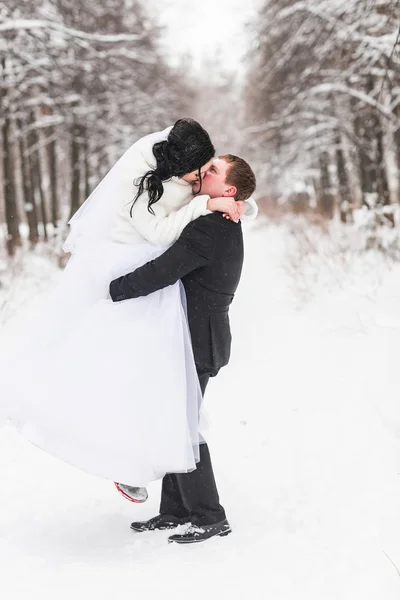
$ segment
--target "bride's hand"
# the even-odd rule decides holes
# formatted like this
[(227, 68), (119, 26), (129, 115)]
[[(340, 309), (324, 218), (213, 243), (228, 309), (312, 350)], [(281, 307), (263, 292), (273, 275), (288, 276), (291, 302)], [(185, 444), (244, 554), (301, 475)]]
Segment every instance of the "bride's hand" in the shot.
[(241, 215), (240, 213), (240, 209), (237, 202), (235, 201), (233, 197), (218, 197), (216, 198), (210, 198), (207, 203), (207, 209), (214, 212), (217, 211), (221, 212), (229, 217), (233, 221), (237, 223), (239, 220)]
[[(236, 201), (236, 205), (238, 206), (240, 215), (239, 218), (241, 218), (246, 211), (247, 207), (246, 202), (244, 201)], [(224, 213), (223, 215), (226, 219), (231, 220), (231, 218), (228, 213)]]

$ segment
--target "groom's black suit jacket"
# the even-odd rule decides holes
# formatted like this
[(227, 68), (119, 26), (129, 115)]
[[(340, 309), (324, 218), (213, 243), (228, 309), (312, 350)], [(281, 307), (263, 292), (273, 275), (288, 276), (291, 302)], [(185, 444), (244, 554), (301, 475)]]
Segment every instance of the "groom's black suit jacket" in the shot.
[(181, 279), (186, 292), (188, 320), (196, 366), (199, 373), (208, 373), (212, 376), (216, 375), (219, 369), (229, 362), (231, 339), (228, 311), (240, 279), (243, 261), (243, 240), (241, 223), (235, 223), (223, 217), (221, 213), (217, 212), (192, 221), (183, 231), (180, 237), (164, 254), (134, 271), (111, 282), (110, 287), (110, 295), (114, 302), (147, 295), (157, 290), (173, 284)]

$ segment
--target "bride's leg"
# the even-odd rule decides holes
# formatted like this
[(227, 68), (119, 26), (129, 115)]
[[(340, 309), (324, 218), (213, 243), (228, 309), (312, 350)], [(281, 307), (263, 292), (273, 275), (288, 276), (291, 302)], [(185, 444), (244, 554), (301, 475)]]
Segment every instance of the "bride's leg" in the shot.
[(146, 488), (142, 487), (136, 487), (123, 484), (116, 482), (114, 482), (116, 488), (121, 495), (128, 500), (132, 502), (139, 503), (144, 503), (148, 498), (148, 494)]

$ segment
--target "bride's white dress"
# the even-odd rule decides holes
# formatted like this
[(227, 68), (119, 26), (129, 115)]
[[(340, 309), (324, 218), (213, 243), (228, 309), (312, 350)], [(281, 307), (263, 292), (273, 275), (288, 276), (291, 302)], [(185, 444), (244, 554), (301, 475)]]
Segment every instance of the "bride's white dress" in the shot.
[(179, 283), (142, 298), (115, 303), (107, 299), (108, 284), (113, 278), (128, 272), (160, 254), (164, 249), (144, 242), (133, 247), (126, 244), (110, 242), (92, 252), (71, 257), (58, 288), (52, 292), (24, 343), (24, 348), (15, 355), (11, 364), (2, 360), (3, 368), (7, 364), (7, 372), (2, 374), (2, 409), (24, 436), (36, 445), (67, 462), (95, 475), (133, 485), (144, 485), (168, 472), (185, 472), (194, 469), (198, 454), (198, 412), (200, 395)]
[(9, 339), (0, 352), (0, 379), (1, 383), (0, 416), (6, 417), (34, 444), (69, 463), (92, 474), (133, 486), (143, 486), (169, 472), (187, 472), (194, 469), (199, 458), (199, 410), (201, 394), (194, 361), (185, 311), (185, 299), (180, 282), (145, 297), (113, 303), (108, 294), (110, 281), (133, 270), (158, 256), (176, 240), (188, 222), (210, 212), (206, 209), (208, 196), (193, 197), (190, 185), (175, 177), (164, 183), (164, 195), (153, 207), (155, 215), (148, 213), (146, 193), (139, 198), (131, 211), (134, 179), (154, 167), (153, 143), (167, 138), (169, 129), (140, 139), (120, 159), (72, 220), (72, 228), (65, 247), (72, 255), (57, 287), (51, 293), (22, 339), (15, 339), (16, 351), (10, 352)]
[(186, 472), (195, 469), (199, 454), (198, 414), (201, 395), (191, 347), (181, 282), (145, 297), (113, 304), (108, 293), (110, 280), (131, 271), (159, 255), (176, 240), (188, 222), (209, 212), (206, 208), (208, 197), (193, 198), (190, 185), (176, 178), (164, 183), (164, 195), (154, 207), (155, 217), (147, 211), (147, 194), (140, 197), (130, 216), (133, 194), (133, 179), (153, 167), (152, 143), (166, 138), (169, 129), (142, 139), (129, 149), (101, 183), (72, 221), (72, 232), (67, 241), (67, 249), (73, 252), (59, 284), (52, 292), (22, 340), (17, 341), (17, 350), (10, 353), (8, 343), (0, 363), (1, 394), (0, 415), (9, 419), (34, 444), (69, 463), (94, 475), (136, 486), (142, 486), (168, 472)]

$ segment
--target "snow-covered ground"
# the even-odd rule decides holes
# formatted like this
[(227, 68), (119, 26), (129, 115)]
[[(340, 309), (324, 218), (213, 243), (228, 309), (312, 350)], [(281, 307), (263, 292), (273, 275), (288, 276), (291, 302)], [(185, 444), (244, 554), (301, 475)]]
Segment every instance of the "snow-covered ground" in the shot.
[[(129, 529), (130, 522), (157, 514), (160, 485), (151, 484), (149, 502), (135, 507), (119, 496), (110, 483), (88, 476), (31, 446), (8, 426), (0, 428), (0, 466), (2, 477), (0, 500), (0, 597), (32, 600), (128, 597), (176, 599), (221, 598), (291, 600), (398, 600), (400, 593), (400, 409), (400, 372), (398, 368), (400, 341), (400, 266), (387, 272), (380, 262), (366, 261), (362, 275), (354, 274), (336, 290), (317, 283), (311, 300), (300, 306), (287, 270), (283, 269), (290, 241), (284, 228), (272, 226), (248, 231), (244, 275), (232, 310), (233, 350), (231, 363), (208, 386), (205, 405), (212, 420), (209, 441), (221, 498), (234, 531), (230, 536), (193, 546), (167, 545), (168, 532), (136, 534)], [(22, 312), (25, 300), (52, 274), (38, 258), (30, 275), (22, 278), (10, 304)]]

